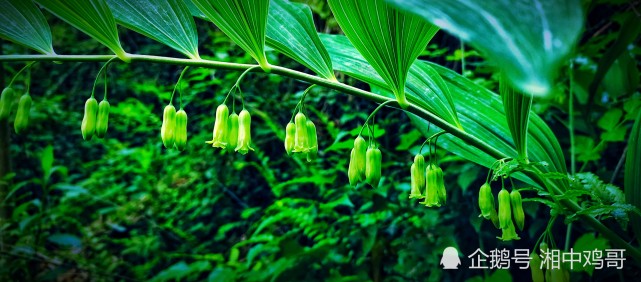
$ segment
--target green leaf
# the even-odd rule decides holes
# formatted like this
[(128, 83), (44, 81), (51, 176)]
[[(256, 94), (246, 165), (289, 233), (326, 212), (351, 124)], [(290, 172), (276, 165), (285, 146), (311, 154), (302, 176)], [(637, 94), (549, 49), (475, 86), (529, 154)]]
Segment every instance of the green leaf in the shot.
[(44, 148), (41, 155), (41, 167), (43, 171), (44, 179), (48, 179), (53, 166), (54, 157), (53, 152), (53, 147), (50, 145)]
[(629, 52), (623, 52), (610, 68), (603, 79), (603, 85), (609, 96), (615, 98), (634, 93), (639, 85), (639, 74), (636, 62), (631, 56)]
[(410, 132), (402, 134), (400, 137), (400, 141), (398, 146), (394, 150), (401, 151), (406, 151), (410, 149), (417, 141), (423, 137), (421, 133), (417, 130), (413, 128)]
[(48, 241), (56, 244), (60, 246), (69, 247), (74, 247), (78, 248), (81, 247), (81, 239), (76, 236), (71, 234), (58, 233), (54, 234), (53, 234), (47, 238)]
[(115, 20), (110, 9), (105, 0), (35, 0), (41, 5), (55, 15), (98, 41), (110, 49), (123, 61), (129, 62), (130, 60), (120, 44)]
[[(581, 253), (585, 251), (592, 251), (596, 250), (603, 251), (610, 248), (609, 242), (605, 239), (601, 237), (597, 238), (595, 236), (593, 233), (587, 233), (576, 239), (571, 251)], [(574, 271), (585, 271), (591, 276), (594, 270), (594, 264), (577, 264), (571, 269)]]
[(108, 3), (118, 23), (128, 28), (162, 43), (184, 54), (191, 59), (199, 59), (198, 48), (198, 38), (194, 21), (187, 7), (183, 1), (175, 0), (162, 1), (152, 0), (107, 0)]
[(629, 120), (634, 121), (636, 117), (638, 112), (641, 111), (641, 99), (637, 98), (632, 98), (625, 101), (623, 107), (626, 113), (624, 118), (626, 121)]
[(517, 91), (508, 84), (507, 79), (504, 73), (501, 74), (500, 89), (500, 94), (502, 99), (507, 122), (520, 160), (527, 160), (527, 136), (529, 121), (530, 110), (533, 98), (532, 95)]
[(428, 21), (460, 38), (481, 51), (507, 74), (509, 81), (520, 91), (535, 95), (546, 95), (550, 93), (558, 70), (566, 58), (571, 52), (580, 34), (583, 24), (583, 14), (580, 0), (526, 0), (522, 1), (500, 0), (487, 1), (483, 0), (461, 0), (439, 1), (417, 0), (387, 0), (392, 4), (405, 11), (419, 15)]
[(483, 281), (488, 282), (509, 282), (513, 281), (512, 278), (511, 273), (506, 269), (498, 269), (489, 276)]
[(292, 2), (285, 0), (272, 0), (270, 4), (266, 32), (266, 43), (271, 47), (291, 58), (304, 65), (322, 77), (331, 80), (336, 80), (333, 70), (330, 57), (321, 41), (315, 28), (310, 8), (306, 5)]
[(382, 0), (372, 0), (368, 1), (356, 0), (328, 0), (329, 5), (342, 30), (354, 46), (358, 50), (385, 82), (387, 88), (391, 90), (401, 106), (405, 108), (408, 104), (405, 94), (405, 86), (408, 72), (412, 64), (438, 30), (439, 29), (416, 16), (401, 12), (393, 8)]
[(461, 188), (463, 192), (467, 191), (470, 185), (477, 179), (479, 175), (482, 175), (479, 166), (469, 163), (465, 164), (464, 164), (462, 168), (462, 172), (458, 175), (457, 182)]
[(2, 38), (27, 47), (44, 54), (55, 54), (52, 45), (52, 38), (51, 31), (47, 22), (39, 8), (31, 1), (19, 0), (0, 0), (0, 36)]
[[(510, 133), (500, 97), (494, 93), (453, 71), (433, 63), (418, 60), (412, 67), (426, 65), (432, 68), (443, 80), (448, 89), (452, 99), (456, 104), (456, 108), (460, 122), (465, 131), (474, 135), (508, 156), (517, 155), (511, 139), (509, 139)], [(565, 160), (559, 143), (552, 131), (539, 116), (531, 113), (528, 134), (528, 151), (529, 159), (533, 162), (546, 161), (549, 165), (543, 168), (543, 172), (555, 172), (566, 173)], [(353, 46), (342, 36), (321, 34), (321, 38), (328, 49), (335, 69), (368, 83), (377, 85), (381, 83), (380, 79), (369, 65), (355, 50)], [(447, 150), (464, 158), (487, 167), (491, 166), (495, 159), (478, 149), (468, 145), (459, 139), (447, 134), (439, 137), (439, 145)], [(425, 89), (430, 87), (423, 80), (409, 78), (407, 87), (408, 99), (412, 101), (418, 101), (416, 94), (409, 89)], [(447, 117), (447, 113), (439, 112), (431, 104), (440, 99), (433, 93), (425, 94), (430, 100), (424, 108), (442, 118)], [(428, 122), (409, 113), (411, 119), (420, 131), (427, 137)], [(528, 179), (521, 175), (515, 174), (521, 179)], [(432, 127), (432, 133), (439, 129)], [(440, 100), (443, 104), (448, 102)], [(562, 182), (565, 180), (554, 180)]]
[[(430, 65), (423, 61), (416, 61), (410, 69), (406, 84), (407, 98), (410, 102), (428, 110), (444, 120), (462, 129), (450, 90), (441, 77)], [(379, 88), (389, 89), (385, 82), (354, 47), (345, 36), (336, 35), (320, 34), (321, 39), (327, 47), (332, 59), (334, 68), (357, 79), (367, 82)], [(380, 91), (375, 91), (379, 93), (384, 93)], [(392, 94), (386, 94), (391, 97)]]
[(150, 281), (163, 281), (176, 280), (180, 280), (186, 276), (191, 272), (188, 264), (184, 261), (180, 261), (167, 268), (161, 271), (155, 276)]
[(268, 12), (269, 10), (269, 0), (230, 0), (226, 1), (212, 0), (192, 0), (194, 5), (211, 21), (222, 31), (226, 34), (237, 44), (248, 53), (256, 60), (263, 70), (269, 71), (271, 68), (265, 56), (265, 38)]
[(50, 144), (49, 146), (45, 147), (42, 152), (40, 157), (41, 159), (41, 167), (43, 171), (44, 174), (47, 174), (51, 172), (53, 165), (54, 157), (53, 152), (53, 148)]
[(638, 16), (631, 12), (622, 24), (622, 27), (616, 40), (607, 50), (598, 63), (597, 70), (589, 87), (589, 93), (588, 102), (590, 106), (593, 102), (597, 91), (601, 82), (614, 62), (621, 57), (622, 53), (626, 51), (629, 45), (638, 37), (641, 32), (641, 22)]
[[(636, 207), (641, 209), (641, 112), (639, 112), (633, 126), (628, 142), (628, 149), (626, 156), (624, 179), (624, 187), (626, 202)], [(638, 239), (641, 238), (641, 216), (632, 213), (630, 223)]]
[(609, 110), (598, 120), (597, 124), (601, 129), (608, 130), (613, 129), (618, 124), (621, 119), (623, 115), (623, 111), (618, 108), (614, 108)]
[(622, 125), (617, 125), (612, 128), (601, 134), (601, 138), (603, 141), (614, 142), (621, 142), (625, 141), (625, 137), (627, 133), (627, 132), (626, 128)]
[(595, 141), (591, 138), (586, 136), (578, 135), (575, 138), (575, 150), (577, 154), (577, 160), (584, 162), (601, 159), (600, 151), (596, 147)]

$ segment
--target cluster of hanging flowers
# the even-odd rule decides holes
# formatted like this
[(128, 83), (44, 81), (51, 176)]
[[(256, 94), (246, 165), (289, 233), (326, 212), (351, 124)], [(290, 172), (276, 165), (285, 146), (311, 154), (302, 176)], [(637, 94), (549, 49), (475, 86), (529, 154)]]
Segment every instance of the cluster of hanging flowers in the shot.
[(313, 121), (304, 114), (305, 108), (304, 100), (308, 93), (316, 85), (312, 85), (303, 92), (301, 99), (294, 109), (295, 115), (292, 115), (292, 117), (286, 126), (285, 138), (284, 143), (285, 150), (288, 155), (299, 154), (307, 158), (308, 163), (309, 162), (316, 158), (318, 153), (318, 140), (316, 127)]
[(354, 147), (351, 151), (348, 169), (348, 176), (350, 185), (355, 186), (360, 182), (363, 181), (371, 186), (375, 188), (378, 187), (382, 173), (382, 155), (380, 149), (370, 140), (369, 147), (363, 137), (359, 134), (357, 138), (354, 141)]
[[(425, 144), (431, 141), (432, 138), (437, 138), (442, 132), (427, 139), (421, 147), (418, 154), (414, 157), (414, 161), (410, 168), (410, 199), (424, 199), (419, 203), (429, 207), (439, 207), (446, 203), (447, 193), (445, 188), (443, 171), (436, 163), (436, 161), (431, 160), (427, 163), (425, 162), (425, 158), (420, 152)], [(431, 152), (431, 142), (429, 147)], [(430, 156), (435, 154), (430, 153)]]
[(214, 126), (212, 140), (205, 142), (216, 148), (240, 153), (244, 155), (251, 151), (255, 150), (251, 145), (251, 114), (244, 107), (237, 115), (233, 109), (231, 115), (225, 101), (224, 102), (218, 106), (216, 110)]
[(525, 216), (522, 204), (522, 198), (520, 192), (516, 189), (512, 188), (511, 193), (503, 186), (498, 194), (498, 213), (495, 206), (495, 201), (488, 175), (488, 180), (480, 187), (478, 200), (479, 208), (481, 212), (479, 216), (492, 221), (493, 225), (497, 228), (502, 230), (502, 236), (497, 238), (504, 241), (519, 240), (520, 238), (516, 232), (516, 228), (522, 231), (524, 227)]
[(289, 155), (296, 153), (306, 156), (308, 162), (314, 159), (318, 153), (318, 144), (316, 127), (314, 123), (309, 119), (305, 115), (300, 109), (294, 118), (294, 122), (291, 121), (287, 124), (286, 129), (285, 142), (284, 142), (286, 153)]

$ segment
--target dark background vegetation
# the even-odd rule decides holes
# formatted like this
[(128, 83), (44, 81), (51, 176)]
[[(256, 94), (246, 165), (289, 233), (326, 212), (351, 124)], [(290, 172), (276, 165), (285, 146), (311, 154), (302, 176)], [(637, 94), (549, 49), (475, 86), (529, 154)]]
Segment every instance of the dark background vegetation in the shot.
[[(306, 100), (311, 118), (317, 124), (320, 149), (319, 158), (309, 163), (302, 158), (286, 156), (283, 145), (284, 128), (307, 85), (291, 79), (267, 74), (250, 74), (240, 83), (253, 118), (252, 135), (255, 151), (244, 156), (214, 149), (204, 143), (211, 138), (215, 109), (240, 74), (236, 72), (192, 68), (187, 74), (183, 99), (189, 118), (189, 146), (185, 152), (164, 149), (159, 136), (162, 112), (182, 68), (176, 66), (116, 63), (109, 67), (109, 100), (112, 106), (108, 138), (84, 142), (79, 130), (85, 103), (101, 63), (39, 63), (33, 66), (31, 92), (34, 102), (29, 133), (21, 136), (9, 134), (11, 173), (3, 180), (9, 193), (4, 201), (6, 220), (0, 221), (0, 280), (119, 281), (137, 280), (284, 281), (362, 281), (493, 280), (530, 280), (528, 270), (482, 271), (468, 269), (467, 257), (478, 248), (486, 252), (495, 248), (532, 249), (549, 219), (549, 208), (526, 202), (527, 224), (520, 241), (504, 243), (496, 239), (501, 233), (488, 222), (478, 219), (477, 192), (488, 171), (443, 150), (438, 151), (448, 190), (448, 204), (440, 208), (427, 208), (409, 199), (409, 166), (423, 139), (402, 111), (383, 109), (377, 117), (377, 138), (383, 153), (383, 184), (376, 190), (364, 185), (349, 187), (346, 174), (352, 140), (375, 104), (316, 86)], [(616, 38), (626, 15), (639, 16), (640, 2), (589, 3), (586, 31), (578, 47), (573, 70), (564, 69), (552, 99), (535, 101), (533, 109), (547, 121), (560, 140), (569, 162), (568, 100), (572, 73), (577, 115), (576, 134), (577, 170), (593, 172), (606, 181), (622, 187), (621, 161), (633, 110), (641, 103), (638, 90), (638, 58), (640, 50), (636, 44), (618, 62), (623, 72), (608, 74), (592, 105), (588, 105), (586, 92), (599, 57)], [(440, 31), (420, 58), (443, 64), (496, 91), (498, 76), (476, 51), (466, 46), (463, 52), (459, 40)], [(202, 57), (238, 63), (253, 63), (252, 59), (211, 24), (197, 19)], [(57, 51), (61, 54), (108, 54), (109, 50), (56, 18), (48, 17)], [(126, 29), (120, 29), (122, 43), (128, 52), (182, 57), (172, 50)], [(557, 246), (573, 246), (581, 237), (593, 244), (608, 243), (578, 222), (572, 225), (570, 233), (561, 219), (552, 227)], [(641, 274), (631, 261), (625, 261), (625, 270), (599, 269), (591, 277), (585, 272), (572, 272), (572, 280), (626, 280)], [(319, 31), (333, 33), (340, 31), (324, 1), (314, 0), (309, 2)], [(444, 271), (438, 265), (444, 247), (457, 246), (464, 263), (459, 271)], [(270, 63), (304, 71), (302, 66), (272, 51), (268, 53)], [(4, 63), (0, 77), (4, 85), (24, 65)], [(2, 41), (3, 54), (26, 53), (24, 49)], [(369, 87), (339, 74), (339, 78), (364, 89)], [(24, 91), (24, 80), (20, 77), (15, 88)], [(96, 96), (101, 98), (103, 87), (100, 78)]]

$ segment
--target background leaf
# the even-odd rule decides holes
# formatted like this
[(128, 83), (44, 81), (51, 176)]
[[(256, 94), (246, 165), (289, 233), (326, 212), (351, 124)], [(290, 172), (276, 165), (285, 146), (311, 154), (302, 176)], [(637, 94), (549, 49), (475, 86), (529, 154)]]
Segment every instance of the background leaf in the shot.
[(45, 54), (55, 54), (52, 45), (52, 40), (51, 31), (47, 22), (40, 10), (32, 1), (18, 0), (0, 0), (0, 37), (13, 42), (24, 46)]
[(641, 31), (641, 21), (637, 15), (630, 14), (622, 25), (621, 29), (617, 38), (613, 44), (606, 51), (598, 62), (597, 70), (589, 87), (588, 105), (587, 109), (590, 109), (597, 92), (598, 88), (602, 81), (617, 59), (626, 51), (628, 47), (638, 36)]
[(582, 29), (583, 23), (583, 13), (579, 0), (528, 0), (522, 1), (500, 0), (491, 1), (471, 0), (432, 1), (424, 0), (387, 0), (406, 12), (413, 13), (468, 42), (481, 51), (507, 74), (509, 80), (515, 87), (525, 93), (536, 95), (547, 95), (550, 91), (559, 68), (565, 58), (571, 53)]
[(37, 2), (55, 15), (98, 41), (110, 49), (122, 60), (126, 62), (130, 61), (127, 57), (126, 52), (123, 50), (119, 40), (115, 20), (110, 9), (105, 0), (37, 0)]
[(280, 52), (304, 65), (322, 77), (331, 80), (336, 80), (333, 71), (330, 57), (325, 47), (322, 43), (315, 28), (310, 8), (306, 5), (292, 2), (285, 0), (272, 0), (269, 9), (266, 33), (267, 44)]
[(209, 0), (192, 0), (193, 4), (211, 21), (234, 41), (238, 45), (252, 56), (264, 70), (268, 71), (270, 67), (265, 56), (265, 37), (267, 21), (267, 17), (269, 9), (269, 0), (231, 0), (227, 1)]
[(195, 25), (194, 20), (184, 2), (179, 0), (158, 1), (154, 0), (107, 0), (108, 3), (118, 23), (128, 28), (162, 43), (184, 54), (191, 59), (198, 59), (198, 37)]
[(407, 74), (412, 64), (438, 30), (438, 28), (424, 21), (418, 17), (398, 11), (387, 4), (382, 0), (365, 1), (357, 0), (329, 0), (328, 2), (336, 19), (342, 30), (353, 45), (358, 50), (385, 82), (388, 87), (393, 93), (402, 107), (406, 107), (405, 88)]
[[(628, 143), (628, 149), (626, 157), (624, 181), (625, 181), (624, 188), (627, 203), (631, 204), (638, 208), (641, 208), (641, 112), (639, 112), (632, 128)], [(633, 229), (638, 239), (641, 238), (641, 217), (636, 214), (632, 214), (630, 222)]]
[[(610, 248), (609, 242), (605, 239), (601, 237), (596, 237), (592, 232), (584, 234), (576, 240), (571, 251), (581, 253), (585, 251), (593, 251), (597, 250), (600, 251), (604, 251)], [(583, 270), (592, 275), (595, 268), (593, 264), (575, 264), (572, 269), (574, 271), (579, 271)]]

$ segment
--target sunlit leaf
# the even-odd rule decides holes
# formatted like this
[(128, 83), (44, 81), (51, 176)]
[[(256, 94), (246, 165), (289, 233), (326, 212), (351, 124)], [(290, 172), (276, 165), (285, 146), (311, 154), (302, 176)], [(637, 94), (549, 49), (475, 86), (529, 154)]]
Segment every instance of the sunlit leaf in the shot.
[(24, 46), (45, 54), (55, 54), (52, 45), (52, 38), (49, 26), (40, 10), (32, 1), (18, 0), (0, 0), (0, 38), (5, 39)]
[(532, 104), (533, 96), (529, 94), (523, 93), (514, 89), (507, 81), (504, 73), (502, 73), (500, 81), (500, 94), (502, 98), (507, 121), (518, 155), (521, 160), (527, 160), (527, 136), (529, 121), (530, 109)]
[(311, 11), (309, 7), (303, 4), (296, 3), (285, 0), (272, 0), (269, 9), (266, 34), (267, 38), (267, 44), (280, 52), (304, 65), (322, 77), (331, 80), (335, 80), (330, 58), (325, 47), (320, 40), (314, 24)]
[(189, 10), (183, 1), (177, 0), (160, 1), (156, 0), (107, 0), (108, 3), (118, 23), (128, 28), (160, 42), (184, 54), (190, 58), (195, 59), (199, 58), (198, 49), (198, 38), (194, 21)]
[(507, 74), (510, 82), (518, 89), (525, 93), (536, 95), (546, 95), (551, 92), (553, 82), (560, 66), (573, 49), (582, 29), (583, 23), (582, 7), (579, 0), (525, 0), (521, 1), (503, 0), (386, 0), (390, 3), (403, 10), (417, 15), (460, 38), (480, 50), (503, 71)]
[[(407, 98), (410, 102), (426, 109), (453, 125), (462, 128), (460, 124), (454, 103), (449, 89), (440, 76), (432, 67), (422, 61), (416, 61), (409, 70), (406, 87)], [(327, 47), (333, 61), (340, 59), (340, 66), (334, 65), (335, 68), (353, 77), (385, 89), (391, 90), (376, 72), (353, 46), (345, 36), (320, 34), (322, 40)]]
[(206, 19), (206, 15), (201, 11), (194, 5), (193, 0), (184, 0), (184, 2), (190, 12), (192, 16), (197, 17), (202, 19)]
[(328, 2), (332, 11), (342, 30), (354, 46), (380, 76), (395, 96), (401, 106), (405, 108), (408, 104), (405, 95), (405, 86), (408, 72), (412, 64), (430, 40), (438, 30), (438, 28), (413, 15), (405, 13), (393, 8), (382, 0), (363, 1), (359, 0), (329, 0)]
[(269, 4), (269, 0), (230, 0), (226, 1), (212, 0), (192, 0), (193, 4), (211, 21), (222, 31), (244, 50), (252, 56), (265, 71), (270, 71), (270, 66), (265, 56), (265, 37)]
[(120, 43), (115, 20), (111, 11), (105, 0), (35, 0), (41, 5), (55, 15), (98, 41), (110, 49), (122, 60), (126, 62), (130, 61)]
[[(422, 61), (417, 61), (412, 68), (418, 65), (424, 64), (431, 67), (443, 80), (456, 107), (461, 124), (465, 131), (482, 140), (507, 156), (512, 156), (516, 155), (500, 97), (494, 93), (453, 71), (433, 63)], [(547, 172), (566, 172), (565, 160), (558, 141), (550, 129), (541, 118), (531, 113), (528, 134), (528, 151), (529, 159), (535, 162), (544, 161), (550, 164), (543, 170)], [(341, 36), (321, 34), (321, 38), (328, 48), (335, 69), (368, 83), (376, 85), (381, 84), (381, 79), (373, 74), (373, 70), (356, 51), (350, 43)], [(447, 134), (440, 137), (438, 145), (443, 147), (447, 150), (464, 158), (487, 167), (491, 166), (495, 159), (484, 152), (467, 144), (456, 137)], [(419, 80), (414, 80), (410, 78), (407, 85), (408, 92), (408, 98), (411, 102), (419, 100), (414, 92), (408, 89), (425, 89), (429, 87)], [(441, 118), (448, 115), (429, 105), (438, 99), (444, 104), (448, 103), (430, 93), (426, 95), (433, 99), (424, 107)], [(425, 136), (427, 133), (427, 121), (409, 113), (410, 118)], [(432, 128), (432, 133), (439, 129)]]

